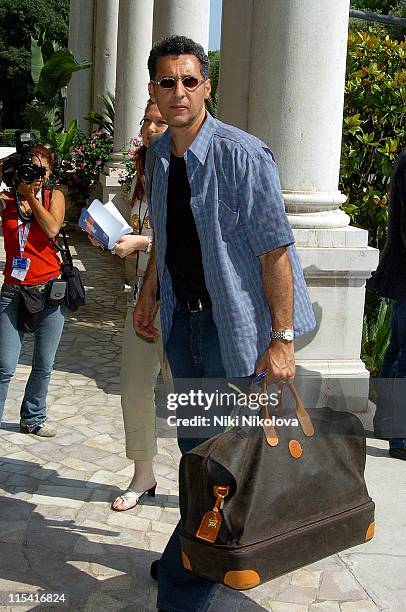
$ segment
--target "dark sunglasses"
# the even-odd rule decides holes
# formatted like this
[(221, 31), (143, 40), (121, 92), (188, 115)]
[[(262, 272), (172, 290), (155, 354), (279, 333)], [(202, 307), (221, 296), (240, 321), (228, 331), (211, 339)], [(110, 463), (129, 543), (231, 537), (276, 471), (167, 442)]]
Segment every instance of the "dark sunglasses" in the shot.
[(183, 77), (163, 77), (160, 81), (156, 81), (152, 80), (152, 83), (160, 86), (164, 89), (173, 89), (176, 85), (177, 81), (181, 81), (183, 85), (186, 90), (191, 91), (195, 90), (199, 85), (205, 82), (205, 78), (200, 80), (194, 76), (185, 76)]

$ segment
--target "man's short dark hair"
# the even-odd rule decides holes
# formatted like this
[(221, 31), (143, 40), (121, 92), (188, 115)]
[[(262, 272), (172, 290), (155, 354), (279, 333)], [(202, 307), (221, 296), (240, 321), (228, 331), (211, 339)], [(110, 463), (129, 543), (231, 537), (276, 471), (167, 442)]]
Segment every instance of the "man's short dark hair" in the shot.
[(182, 36), (172, 36), (161, 40), (154, 44), (151, 50), (148, 60), (148, 67), (150, 78), (151, 80), (155, 80), (157, 71), (156, 67), (158, 58), (166, 56), (193, 55), (199, 60), (202, 78), (206, 80), (210, 77), (209, 64), (208, 57), (201, 45), (186, 37)]

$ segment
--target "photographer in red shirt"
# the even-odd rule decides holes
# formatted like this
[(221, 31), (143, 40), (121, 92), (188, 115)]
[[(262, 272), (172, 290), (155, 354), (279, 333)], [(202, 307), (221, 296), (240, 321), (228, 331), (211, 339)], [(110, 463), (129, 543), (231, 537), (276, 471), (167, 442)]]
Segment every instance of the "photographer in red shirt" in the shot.
[[(46, 424), (46, 398), (55, 356), (63, 330), (65, 309), (64, 299), (52, 300), (52, 282), (60, 277), (61, 263), (57, 249), (51, 241), (57, 236), (63, 222), (65, 210), (64, 196), (60, 191), (48, 189), (48, 180), (53, 164), (53, 154), (51, 149), (39, 144), (33, 144), (24, 158), (26, 165), (16, 156), (16, 162), (3, 159), (3, 181), (12, 188), (7, 191), (0, 192), (0, 207), (6, 256), (3, 284), (0, 295), (0, 424), (11, 378), (17, 367), (24, 335), (21, 329), (21, 309), (27, 295), (36, 299), (37, 309), (34, 337), (34, 347), (31, 372), (26, 385), (20, 412), (20, 432), (50, 438), (56, 434)], [(31, 175), (36, 178), (30, 183), (26, 183)], [(59, 283), (61, 291), (63, 283)]]

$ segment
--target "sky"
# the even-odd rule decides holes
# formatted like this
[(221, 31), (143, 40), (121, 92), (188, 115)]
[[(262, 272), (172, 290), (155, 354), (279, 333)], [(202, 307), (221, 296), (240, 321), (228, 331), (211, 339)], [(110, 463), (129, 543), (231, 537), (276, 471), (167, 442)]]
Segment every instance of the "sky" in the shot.
[(222, 0), (210, 0), (210, 18), (209, 41), (209, 50), (216, 50), (220, 49), (221, 23), (221, 16)]

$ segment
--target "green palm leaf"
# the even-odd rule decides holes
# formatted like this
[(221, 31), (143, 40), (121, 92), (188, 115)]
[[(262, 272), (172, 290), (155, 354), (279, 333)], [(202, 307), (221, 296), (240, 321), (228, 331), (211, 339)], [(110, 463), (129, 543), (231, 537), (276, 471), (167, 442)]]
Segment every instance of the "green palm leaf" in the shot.
[(85, 120), (86, 120), (99, 127), (103, 129), (108, 133), (113, 135), (114, 131), (115, 105), (115, 96), (111, 92), (107, 92), (107, 94), (98, 96), (103, 106), (101, 113), (95, 111), (91, 111), (85, 116)]
[(80, 70), (88, 68), (91, 64), (90, 62), (84, 62), (78, 63), (71, 52), (66, 50), (59, 50), (52, 54), (41, 70), (37, 85), (36, 90), (46, 100), (55, 97), (60, 89), (64, 87), (69, 83), (73, 73)]
[(378, 309), (364, 316), (364, 320), (362, 342), (362, 349), (361, 356), (373, 376), (378, 376), (380, 368), (382, 364), (385, 353), (389, 345), (391, 332), (391, 316), (392, 312), (389, 300), (382, 300), (379, 305)]

